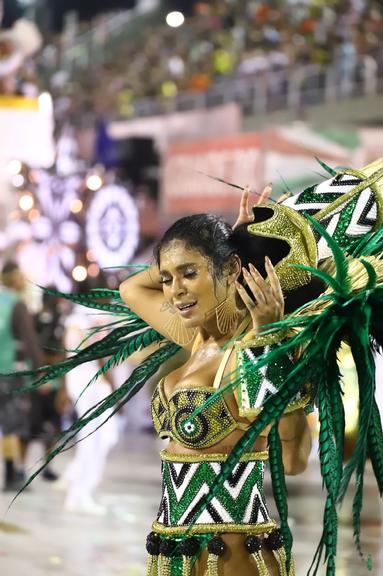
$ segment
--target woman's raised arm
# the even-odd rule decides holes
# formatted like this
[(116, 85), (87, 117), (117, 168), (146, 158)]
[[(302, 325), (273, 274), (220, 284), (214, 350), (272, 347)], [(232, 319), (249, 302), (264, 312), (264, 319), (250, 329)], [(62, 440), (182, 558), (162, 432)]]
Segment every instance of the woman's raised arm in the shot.
[(166, 330), (166, 325), (172, 319), (175, 312), (170, 305), (165, 299), (162, 288), (158, 267), (155, 265), (131, 276), (121, 283), (119, 290), (121, 297), (131, 310), (135, 313), (152, 327), (169, 339), (169, 336)]

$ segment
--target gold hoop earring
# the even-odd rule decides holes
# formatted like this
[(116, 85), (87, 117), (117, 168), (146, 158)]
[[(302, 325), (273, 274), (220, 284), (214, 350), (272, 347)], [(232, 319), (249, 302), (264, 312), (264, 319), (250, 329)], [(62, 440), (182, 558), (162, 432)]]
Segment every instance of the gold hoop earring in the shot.
[(169, 303), (169, 310), (172, 314), (172, 317), (165, 323), (164, 329), (170, 340), (183, 347), (188, 345), (195, 339), (197, 332), (197, 328), (187, 328), (182, 320), (179, 316), (175, 308)]
[[(218, 329), (221, 334), (224, 335), (234, 329), (238, 320), (239, 315), (235, 300), (235, 294), (231, 297), (229, 292), (226, 297), (215, 309), (216, 320)], [(232, 291), (233, 284), (229, 289), (230, 293)]]

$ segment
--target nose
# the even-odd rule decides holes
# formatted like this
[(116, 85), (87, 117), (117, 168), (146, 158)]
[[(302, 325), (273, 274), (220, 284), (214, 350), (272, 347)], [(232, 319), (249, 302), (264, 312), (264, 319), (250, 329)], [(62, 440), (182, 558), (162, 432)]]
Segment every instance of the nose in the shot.
[(183, 282), (181, 278), (178, 278), (174, 277), (173, 280), (171, 288), (172, 294), (173, 297), (177, 297), (184, 294), (186, 290)]

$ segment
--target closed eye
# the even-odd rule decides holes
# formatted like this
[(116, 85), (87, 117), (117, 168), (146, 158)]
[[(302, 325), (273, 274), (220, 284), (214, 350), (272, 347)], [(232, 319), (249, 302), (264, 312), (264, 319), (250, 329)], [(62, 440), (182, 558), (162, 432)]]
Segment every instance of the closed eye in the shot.
[(166, 277), (164, 278), (160, 278), (160, 283), (163, 284), (170, 284), (172, 280), (171, 279), (171, 278)]

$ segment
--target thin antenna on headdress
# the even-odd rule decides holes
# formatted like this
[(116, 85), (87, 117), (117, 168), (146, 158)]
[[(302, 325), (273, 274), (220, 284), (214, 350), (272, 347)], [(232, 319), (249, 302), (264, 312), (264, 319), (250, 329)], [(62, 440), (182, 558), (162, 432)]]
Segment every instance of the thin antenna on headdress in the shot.
[(279, 173), (278, 174), (282, 181), (285, 188), (286, 188), (286, 192), (285, 192), (276, 200), (276, 204), (281, 204), (281, 203), (292, 195), (292, 191), (289, 187), (285, 179), (278, 169), (277, 171)]
[(283, 176), (279, 170), (277, 170), (277, 172), (283, 183), (287, 191), (287, 192), (292, 193), (292, 191), (288, 184), (286, 180)]
[(328, 165), (323, 161), (317, 157), (315, 157), (315, 159), (326, 172), (331, 176), (335, 176), (337, 175), (337, 171)]
[[(232, 183), (228, 182), (223, 179), (208, 174), (202, 171), (198, 170), (197, 169), (197, 173), (198, 173), (216, 181), (220, 182), (227, 185), (240, 190), (244, 190), (246, 188), (245, 187)], [(261, 195), (260, 193), (252, 191), (255, 195), (260, 197)], [(277, 203), (274, 199), (270, 198), (267, 199), (271, 201), (272, 202)]]

